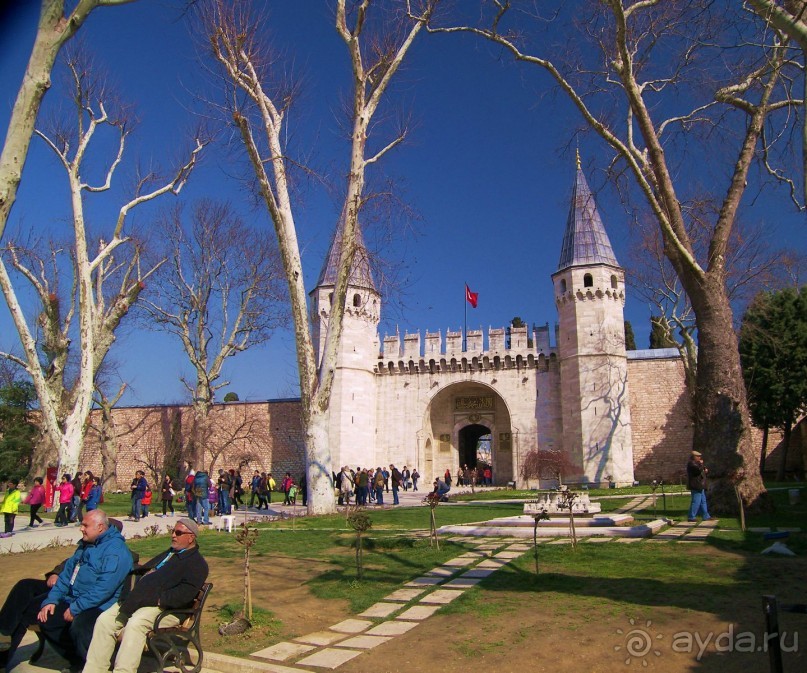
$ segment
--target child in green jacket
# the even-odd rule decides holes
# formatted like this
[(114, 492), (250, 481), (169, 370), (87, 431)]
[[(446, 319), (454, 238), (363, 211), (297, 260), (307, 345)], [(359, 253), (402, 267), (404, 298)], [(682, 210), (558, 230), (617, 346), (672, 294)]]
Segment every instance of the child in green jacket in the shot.
[(21, 501), (21, 495), (18, 489), (19, 481), (14, 479), (8, 481), (7, 485), (7, 489), (4, 500), (0, 505), (0, 512), (4, 514), (5, 531), (2, 537), (8, 537), (13, 534), (15, 517), (19, 510), (19, 506)]

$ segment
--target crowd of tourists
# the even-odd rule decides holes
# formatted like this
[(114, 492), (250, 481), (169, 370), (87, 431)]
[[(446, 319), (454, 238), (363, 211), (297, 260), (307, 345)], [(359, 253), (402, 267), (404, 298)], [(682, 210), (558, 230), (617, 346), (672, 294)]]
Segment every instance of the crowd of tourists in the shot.
[[(7, 669), (29, 626), (37, 625), (40, 633), (70, 665), (70, 670), (88, 673), (106, 673), (112, 667), (116, 673), (136, 673), (147, 637), (161, 612), (189, 608), (208, 577), (208, 566), (197, 546), (198, 526), (191, 518), (179, 518), (172, 530), (170, 547), (142, 565), (138, 564), (139, 556), (129, 550), (121, 533), (122, 522), (109, 518), (102, 509), (86, 511), (80, 526), (82, 537), (74, 553), (45, 574), (43, 579), (33, 578), (20, 580), (12, 588), (0, 610), (0, 633), (9, 638), (0, 647), (0, 669)], [(176, 615), (169, 614), (161, 618), (160, 627), (174, 627), (180, 622)], [(140, 579), (132, 585), (132, 576)]]
[(418, 482), (420, 475), (416, 467), (410, 470), (406, 465), (401, 470), (391, 463), (388, 467), (364, 468), (358, 467), (354, 470), (348, 466), (344, 466), (339, 473), (333, 473), (333, 480), (337, 493), (338, 505), (350, 505), (352, 498), (354, 503), (363, 506), (370, 504), (384, 505), (384, 495), (392, 492), (392, 505), (399, 505), (399, 493), (400, 489), (418, 491)]
[(100, 478), (89, 471), (76, 474), (74, 478), (69, 474), (63, 474), (57, 484), (56, 473), (51, 470), (46, 478), (34, 477), (32, 486), (23, 500), (22, 494), (25, 486), (23, 482), (17, 479), (7, 480), (5, 496), (0, 506), (0, 512), (4, 517), (4, 531), (0, 537), (7, 537), (13, 535), (20, 504), (29, 505), (29, 524), (24, 528), (35, 528), (45, 522), (39, 515), (44, 506), (45, 511), (57, 511), (54, 526), (63, 527), (73, 523), (80, 525), (86, 512), (95, 511), (103, 501), (103, 492)]

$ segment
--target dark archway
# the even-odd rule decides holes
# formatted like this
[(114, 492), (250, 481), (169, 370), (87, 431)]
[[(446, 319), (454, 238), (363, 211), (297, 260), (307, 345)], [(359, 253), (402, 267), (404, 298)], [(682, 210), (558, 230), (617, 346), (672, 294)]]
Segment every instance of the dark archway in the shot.
[[(483, 464), (487, 465), (491, 455), (491, 446), (492, 438), (490, 433), (490, 429), (483, 425), (473, 424), (465, 427), (460, 430), (458, 434), (459, 464), (462, 467), (467, 466), (472, 469)], [(482, 452), (479, 451), (481, 444)], [(487, 455), (487, 461), (484, 459)]]

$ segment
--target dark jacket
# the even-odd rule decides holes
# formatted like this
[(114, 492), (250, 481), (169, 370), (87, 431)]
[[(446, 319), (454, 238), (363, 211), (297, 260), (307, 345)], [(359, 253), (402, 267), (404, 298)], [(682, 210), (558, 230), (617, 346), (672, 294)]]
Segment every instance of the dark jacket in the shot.
[(90, 608), (108, 609), (117, 600), (126, 577), (132, 567), (132, 557), (121, 534), (113, 526), (100, 535), (94, 543), (80, 542), (75, 553), (66, 563), (64, 569), (42, 605), (53, 604), (63, 601), (68, 604), (74, 616)]
[[(137, 575), (142, 575), (122, 604), (119, 611), (130, 616), (140, 607), (159, 607), (163, 609), (182, 608), (190, 605), (198, 593), (208, 576), (208, 566), (197, 546), (176, 553), (168, 549), (133, 571)], [(156, 568), (169, 554), (173, 554), (163, 566)]]
[(689, 491), (703, 491), (705, 487), (705, 481), (706, 477), (705, 472), (705, 466), (701, 463), (696, 462), (694, 459), (690, 459), (687, 464), (687, 479)]

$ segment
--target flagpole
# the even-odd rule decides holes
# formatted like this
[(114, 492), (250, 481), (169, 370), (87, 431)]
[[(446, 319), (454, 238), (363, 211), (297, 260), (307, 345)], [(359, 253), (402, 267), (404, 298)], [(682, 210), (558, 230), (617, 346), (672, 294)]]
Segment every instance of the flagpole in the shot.
[(467, 350), (467, 307), (468, 302), (467, 299), (467, 283), (466, 281), (464, 291), (464, 298), (463, 302), (464, 308), (464, 322), (463, 329), (462, 348), (463, 352)]

